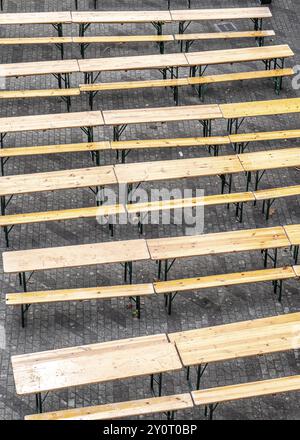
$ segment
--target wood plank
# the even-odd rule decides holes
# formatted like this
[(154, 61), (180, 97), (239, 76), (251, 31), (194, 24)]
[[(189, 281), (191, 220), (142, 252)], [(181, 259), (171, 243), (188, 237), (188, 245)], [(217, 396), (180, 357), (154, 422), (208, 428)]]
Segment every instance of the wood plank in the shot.
[(126, 205), (127, 212), (131, 214), (136, 213), (141, 213), (179, 209), (190, 208), (202, 206), (212, 206), (224, 204), (255, 201), (254, 195), (250, 192), (243, 193), (234, 193), (228, 194), (214, 195), (199, 197), (179, 199), (165, 200), (143, 203), (135, 203)]
[(242, 384), (233, 385), (196, 391), (192, 391), (192, 396), (196, 406), (232, 401), (241, 400), (246, 398), (250, 398), (290, 392), (300, 390), (300, 375), (296, 376), (286, 377)]
[(54, 60), (50, 61), (27, 62), (23, 63), (1, 64), (1, 77), (7, 78), (8, 77), (21, 77), (39, 75), (47, 75), (69, 73), (74, 73), (79, 72), (79, 66), (77, 60)]
[(25, 45), (46, 44), (60, 44), (73, 43), (73, 37), (28, 37), (24, 38), (0, 38), (0, 45)]
[(253, 192), (254, 196), (257, 201), (262, 200), (281, 198), (295, 196), (299, 196), (300, 194), (300, 185), (296, 185), (294, 186), (282, 187), (259, 190)]
[(297, 277), (300, 277), (300, 265), (295, 265), (297, 266), (293, 266), (294, 271)]
[(278, 115), (296, 113), (300, 113), (300, 98), (291, 98), (289, 99), (280, 99), (264, 101), (256, 101), (240, 103), (226, 104), (222, 104), (219, 106), (224, 118), (226, 119), (230, 119), (247, 117), (264, 116)]
[(158, 11), (85, 11), (79, 12), (75, 11), (71, 13), (72, 17), (72, 23), (76, 24), (97, 23), (119, 24), (132, 23), (144, 23), (161, 22), (166, 23), (171, 22), (171, 16), (169, 11), (163, 11)]
[(57, 269), (95, 265), (141, 261), (150, 259), (146, 241), (142, 240), (137, 240), (110, 242), (61, 247), (7, 252), (3, 253), (3, 258), (4, 272), (11, 273)]
[(11, 306), (15, 306), (25, 304), (37, 304), (76, 301), (105, 300), (117, 298), (144, 297), (154, 295), (153, 285), (151, 284), (126, 285), (94, 287), (90, 288), (72, 289), (43, 291), (24, 293), (10, 293), (6, 295), (6, 305)]
[(101, 142), (85, 143), (53, 145), (40, 146), (26, 147), (13, 147), (0, 149), (0, 157), (8, 157), (29, 156), (33, 155), (56, 154), (78, 152), (103, 151), (110, 150), (111, 147), (110, 142), (103, 141)]
[(104, 122), (101, 111), (93, 111), (89, 112), (78, 112), (72, 113), (52, 114), (44, 115), (24, 116), (0, 118), (0, 133), (11, 133), (25, 131), (40, 131), (58, 129), (90, 127), (103, 126)]
[(229, 135), (230, 140), (232, 143), (245, 142), (267, 141), (272, 140), (284, 140), (296, 138), (300, 137), (300, 130), (286, 130), (267, 132), (247, 133), (235, 134)]
[(57, 89), (23, 90), (12, 90), (14, 91), (2, 90), (0, 92), (0, 99), (22, 99), (48, 97), (79, 96), (80, 94), (80, 88), (72, 88), (70, 89)]
[(112, 126), (127, 124), (156, 123), (171, 122), (193, 120), (204, 120), (221, 119), (222, 115), (218, 105), (211, 104), (209, 105), (198, 105), (174, 107), (142, 108), (144, 109), (132, 109), (107, 111), (103, 111), (103, 117), (106, 125), (114, 125)]
[(165, 180), (213, 176), (221, 174), (232, 174), (242, 172), (244, 171), (237, 157), (237, 156), (230, 156), (208, 157), (203, 158), (183, 159), (176, 160), (158, 161), (141, 163), (121, 164), (115, 166), (115, 172), (119, 183), (137, 183), (141, 182)]
[(300, 224), (296, 224), (292, 225), (284, 226), (285, 231), (291, 244), (292, 245), (296, 246), (300, 245)]
[(78, 60), (79, 69), (81, 73), (94, 72), (124, 71), (135, 70), (142, 70), (161, 69), (169, 67), (186, 67), (190, 65), (186, 58), (185, 54), (181, 53), (174, 53), (172, 54), (144, 55), (121, 57), (110, 57)]
[(62, 210), (54, 211), (38, 212), (17, 214), (0, 216), (0, 226), (2, 227), (6, 226), (30, 224), (36, 223), (58, 221), (62, 221), (86, 218), (93, 218), (96, 220), (97, 218), (125, 214), (126, 212), (124, 205), (102, 205), (104, 206)]
[(228, 39), (243, 38), (247, 38), (268, 37), (275, 36), (274, 30), (264, 30), (260, 31), (245, 31), (223, 32), (197, 33), (183, 34), (177, 34), (174, 36), (175, 40), (180, 41), (201, 40), (220, 39), (224, 40)]
[(174, 79), (162, 80), (129, 81), (106, 83), (98, 83), (87, 85), (80, 85), (79, 88), (81, 92), (99, 91), (122, 90), (126, 90), (143, 88), (166, 87), (188, 86), (189, 84), (188, 78), (178, 78)]
[[(87, 44), (96, 43), (115, 43), (119, 44), (135, 42), (168, 42), (176, 40), (173, 35), (138, 35), (116, 36), (110, 36), (104, 35), (106, 36), (92, 36), (76, 37), (72, 37), (72, 42), (81, 44), (83, 43)], [(0, 41), (1, 44), (1, 38)]]
[(0, 13), (0, 25), (25, 25), (33, 24), (31, 25), (38, 24), (66, 24), (72, 22), (71, 12), (52, 12), (46, 11), (48, 12), (41, 12), (19, 13)]
[(180, 370), (182, 366), (174, 345), (168, 342), (166, 334), (141, 337), (136, 338), (76, 347), (26, 355), (16, 356), (11, 357), (17, 394), (20, 395), (57, 390), (71, 387), (87, 385), (148, 375)]
[(194, 290), (218, 287), (225, 287), (245, 284), (288, 279), (295, 278), (295, 273), (292, 267), (280, 267), (282, 268), (269, 269), (243, 272), (208, 276), (160, 282), (154, 283), (155, 292), (158, 294), (165, 294), (175, 292), (188, 292)]
[(62, 190), (81, 188), (96, 187), (117, 184), (113, 166), (105, 166), (101, 167), (97, 167), (68, 170), (48, 172), (32, 174), (7, 176), (0, 176), (0, 196), (4, 196), (22, 194), (27, 194), (39, 192)]
[(234, 63), (237, 62), (250, 62), (278, 58), (284, 58), (293, 57), (294, 53), (288, 45), (278, 45), (276, 46), (248, 47), (235, 49), (217, 50), (198, 52), (187, 53), (186, 58), (191, 66), (199, 66)]
[(118, 419), (133, 416), (138, 416), (159, 413), (175, 411), (191, 408), (194, 406), (190, 393), (177, 395), (157, 397), (153, 398), (126, 402), (121, 402), (110, 404), (60, 411), (33, 415), (25, 417), (26, 420), (109, 420)]
[(272, 13), (268, 7), (240, 8), (229, 8), (207, 9), (197, 9), (171, 10), (171, 16), (174, 21), (197, 21), (220, 20), (236, 20), (256, 18), (268, 18), (272, 17)]
[(157, 148), (189, 147), (193, 146), (197, 146), (222, 145), (226, 145), (230, 144), (229, 137), (227, 136), (213, 136), (209, 137), (200, 137), (178, 138), (155, 139), (143, 140), (137, 140), (123, 141), (111, 142), (111, 148), (114, 150), (140, 149)]
[(162, 260), (178, 258), (184, 258), (208, 255), (216, 255), (226, 253), (232, 253), (277, 248), (288, 247), (290, 244), (283, 227), (268, 228), (243, 230), (218, 233), (207, 234), (195, 236), (176, 237), (146, 240), (152, 260)]
[(238, 155), (238, 156), (245, 171), (251, 172), (253, 171), (295, 167), (300, 166), (300, 147), (293, 148), (284, 149), (263, 151), (251, 153), (246, 153)]

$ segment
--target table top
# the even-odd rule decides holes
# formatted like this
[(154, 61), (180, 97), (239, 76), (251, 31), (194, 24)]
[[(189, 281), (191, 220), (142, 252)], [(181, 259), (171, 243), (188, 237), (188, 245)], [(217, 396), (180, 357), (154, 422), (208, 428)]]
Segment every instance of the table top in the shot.
[(135, 109), (116, 110), (108, 111), (103, 111), (103, 117), (106, 125), (114, 125), (114, 126), (126, 124), (152, 123), (163, 122), (170, 122), (190, 120), (198, 120), (221, 119), (222, 115), (218, 105), (210, 104), (212, 105), (199, 105), (172, 107), (166, 107)]
[(227, 253), (232, 253), (255, 250), (289, 247), (290, 243), (282, 226), (281, 227), (268, 228), (244, 230), (216, 233), (194, 236), (186, 236), (147, 240), (148, 247), (150, 254), (152, 260), (162, 260), (180, 258), (185, 258), (197, 256), (212, 255)]
[(120, 241), (61, 247), (20, 251), (12, 251), (3, 253), (3, 264), (5, 273), (13, 273), (67, 268), (114, 263), (122, 263), (149, 260), (150, 256), (148, 250), (147, 245), (145, 240), (141, 240)]
[(296, 246), (300, 245), (300, 224), (294, 224), (292, 225), (284, 226), (284, 228), (288, 237), (292, 245)]
[(180, 370), (182, 366), (174, 344), (169, 343), (166, 334), (148, 336), (63, 349), (12, 357), (13, 372), (18, 395), (52, 391), (66, 388), (93, 384), (116, 380)]
[(18, 132), (25, 131), (39, 131), (57, 129), (88, 127), (105, 125), (101, 111), (88, 111), (86, 112), (65, 113), (59, 114), (36, 115), (30, 116), (20, 116), (16, 117), (0, 118), (0, 133)]
[(75, 11), (71, 13), (72, 17), (72, 22), (76, 24), (89, 23), (118, 23), (122, 24), (129, 23), (141, 23), (164, 22), (172, 22), (170, 11), (100, 11), (81, 11), (75, 12)]
[(285, 114), (294, 113), (300, 113), (300, 98), (291, 98), (289, 99), (279, 99), (264, 101), (257, 101), (240, 103), (222, 104), (219, 106), (224, 118), (229, 119), (239, 118), (246, 117), (265, 116)]
[(189, 331), (169, 334), (170, 341), (175, 343), (182, 361), (185, 366), (198, 365), (213, 362), (217, 362), (240, 358), (296, 349), (300, 347), (299, 329), (300, 321), (300, 313), (295, 313), (249, 321), (241, 322)]
[(0, 75), (3, 77), (21, 77), (35, 75), (45, 75), (69, 73), (74, 73), (79, 72), (79, 66), (77, 60), (55, 60), (51, 61), (31, 62), (22, 63), (1, 64)]
[(254, 7), (252, 8), (230, 8), (208, 9), (197, 9), (171, 10), (171, 16), (174, 21), (194, 21), (223, 20), (227, 20), (259, 18), (268, 18), (272, 17), (272, 13), (268, 7)]
[(190, 65), (205, 65), (222, 64), (240, 62), (247, 62), (270, 59), (277, 58), (285, 58), (294, 56), (293, 52), (288, 45), (273, 45), (275, 46), (252, 47), (248, 47), (235, 49), (217, 50), (197, 52), (191, 52), (186, 54), (186, 57)]
[(79, 70), (84, 73), (89, 72), (119, 71), (136, 70), (157, 69), (171, 67), (185, 67), (190, 65), (184, 53), (172, 53), (174, 54), (145, 55), (121, 57), (110, 57), (90, 59), (78, 60)]
[(0, 18), (0, 25), (10, 25), (14, 24), (18, 25), (27, 24), (50, 24), (71, 23), (72, 21), (71, 12), (41, 12), (33, 13), (35, 12), (25, 13), (2, 13), (1, 11)]
[(178, 179), (209, 176), (214, 175), (239, 173), (244, 171), (237, 156), (230, 155), (232, 156), (226, 156), (197, 158), (161, 161), (157, 161), (142, 163), (122, 164), (114, 166), (117, 179), (120, 184), (127, 183), (135, 183), (151, 181)]
[(250, 153), (244, 153), (238, 156), (245, 171), (252, 171), (282, 168), (296, 167), (300, 166), (300, 150), (299, 146), (294, 148), (287, 148), (276, 150), (262, 151)]

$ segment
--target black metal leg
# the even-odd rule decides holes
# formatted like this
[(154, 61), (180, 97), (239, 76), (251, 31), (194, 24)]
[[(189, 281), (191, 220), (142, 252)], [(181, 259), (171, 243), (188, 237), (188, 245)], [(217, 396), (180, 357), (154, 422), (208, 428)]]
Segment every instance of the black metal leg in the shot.
[(42, 398), (41, 393), (37, 393), (36, 396), (36, 409), (37, 413), (40, 413), (40, 415), (43, 411), (42, 405), (43, 401), (42, 403)]

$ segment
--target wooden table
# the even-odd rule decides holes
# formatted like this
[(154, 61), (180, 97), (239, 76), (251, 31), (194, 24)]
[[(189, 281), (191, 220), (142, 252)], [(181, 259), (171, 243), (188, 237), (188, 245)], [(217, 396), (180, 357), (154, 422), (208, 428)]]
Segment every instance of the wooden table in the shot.
[[(158, 279), (161, 279), (161, 264), (163, 260), (165, 262), (164, 279), (167, 280), (168, 274), (176, 259), (183, 258), (189, 258), (197, 256), (227, 254), (240, 252), (260, 250), (264, 251), (265, 261), (265, 268), (269, 257), (273, 261), (275, 266), (277, 261), (277, 250), (280, 248), (290, 247), (290, 243), (283, 227), (268, 228), (244, 230), (216, 233), (194, 236), (186, 236), (147, 240), (148, 248), (152, 261), (159, 261)], [(271, 249), (275, 249), (275, 253), (274, 257), (267, 251)], [(169, 260), (173, 260), (169, 266)]]
[(129, 124), (158, 123), (184, 121), (191, 120), (199, 120), (203, 125), (204, 137), (211, 135), (211, 121), (217, 119), (221, 119), (222, 115), (218, 105), (212, 105), (195, 105), (191, 106), (169, 107), (148, 108), (140, 109), (132, 109), (107, 111), (103, 111), (103, 117), (106, 125), (114, 126), (114, 141), (119, 141), (121, 135)]
[(95, 384), (112, 381), (150, 375), (152, 388), (154, 391), (154, 375), (159, 375), (159, 387), (158, 394), (161, 396), (162, 374), (166, 372), (177, 371), (183, 367), (174, 345), (169, 342), (165, 334), (120, 340), (70, 348), (62, 349), (12, 357), (12, 363), (17, 395), (36, 394), (38, 412), (42, 412), (42, 402), (41, 393), (74, 387)]
[(249, 117), (266, 116), (280, 115), (296, 113), (300, 113), (300, 98), (291, 98), (289, 99), (280, 99), (264, 101), (256, 101), (240, 103), (222, 104), (219, 106), (224, 118), (228, 120), (228, 130), (229, 134), (233, 134), (234, 128), (236, 135), (240, 127), (245, 118)]
[(88, 137), (88, 142), (93, 142), (93, 127), (105, 125), (101, 111), (93, 111), (91, 112), (81, 112), (43, 115), (26, 116), (16, 117), (0, 118), (0, 144), (1, 148), (4, 148), (4, 139), (7, 133), (13, 133), (25, 131), (38, 131), (73, 128), (81, 128)]
[(19, 273), (22, 280), (24, 291), (26, 291), (26, 272), (31, 272), (47, 270), (89, 266), (91, 265), (114, 264), (125, 264), (125, 282), (129, 274), (130, 284), (132, 284), (132, 268), (133, 262), (144, 261), (150, 259), (148, 248), (145, 240), (131, 240), (129, 241), (120, 241), (82, 245), (30, 250), (13, 252), (7, 252), (3, 253), (3, 265), (5, 273)]
[(214, 362), (221, 362), (253, 356), (259, 356), (272, 353), (298, 349), (300, 346), (299, 329), (300, 323), (300, 313), (279, 316), (212, 327), (176, 333), (172, 333), (168, 335), (171, 342), (175, 343), (182, 362), (185, 367), (197, 366), (197, 390), (200, 386), (200, 380), (208, 364)]
[(246, 173), (247, 177), (247, 181), (246, 190), (248, 190), (251, 182), (252, 171), (256, 173), (254, 187), (256, 192), (260, 182), (266, 171), (272, 169), (272, 170), (276, 169), (298, 167), (300, 166), (300, 150), (299, 146), (294, 148), (290, 148), (275, 150), (264, 151), (249, 153), (245, 153), (237, 156), (239, 159)]

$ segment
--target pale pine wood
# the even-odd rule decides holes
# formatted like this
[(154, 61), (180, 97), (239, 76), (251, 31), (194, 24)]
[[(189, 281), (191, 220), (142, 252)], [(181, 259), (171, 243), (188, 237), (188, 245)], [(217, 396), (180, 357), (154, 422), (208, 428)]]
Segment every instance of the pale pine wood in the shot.
[(74, 73), (79, 72), (79, 66), (77, 60), (52, 60), (54, 61), (49, 61), (27, 62), (23, 63), (1, 64), (1, 77), (23, 77), (35, 75), (47, 75), (69, 73)]
[(145, 203), (138, 203), (128, 204), (126, 207), (127, 212), (131, 214), (136, 213), (141, 213), (157, 211), (162, 211), (176, 209), (180, 209), (196, 207), (203, 206), (212, 206), (222, 204), (235, 203), (255, 201), (254, 195), (250, 192), (246, 192), (244, 193), (234, 193), (228, 194), (214, 195), (199, 197), (181, 199), (163, 200)]
[(22, 147), (6, 148), (0, 149), (0, 157), (14, 157), (23, 156), (40, 155), (55, 154), (77, 152), (103, 151), (112, 149), (111, 148), (110, 142), (104, 141), (103, 142), (83, 143), (74, 144), (48, 145), (44, 146)]
[(110, 24), (141, 23), (163, 22), (166, 23), (171, 22), (171, 16), (169, 11), (100, 11), (85, 11), (79, 12), (75, 11), (71, 13), (72, 17), (72, 23), (76, 24), (87, 23), (106, 23)]
[(40, 212), (16, 214), (10, 215), (0, 216), (0, 226), (2, 227), (7, 226), (29, 224), (45, 222), (62, 221), (84, 218), (92, 218), (96, 219), (102, 217), (109, 217), (109, 216), (125, 214), (126, 212), (125, 207), (121, 205), (105, 205), (96, 207), (81, 208), (64, 210)]
[(4, 271), (7, 273), (13, 273), (31, 271), (38, 271), (52, 269), (66, 268), (114, 263), (120, 263), (149, 260), (150, 256), (147, 247), (146, 240), (140, 240), (120, 241), (61, 247), (11, 252), (7, 252), (3, 253), (3, 259)]
[(186, 292), (194, 290), (218, 287), (224, 287), (236, 285), (247, 284), (270, 281), (282, 280), (295, 278), (295, 273), (292, 267), (283, 267), (279, 268), (233, 273), (201, 277), (184, 279), (154, 283), (154, 289), (157, 294), (165, 294), (175, 292)]
[(296, 225), (292, 225), (284, 226), (285, 231), (291, 244), (292, 245), (296, 246), (300, 245), (300, 224), (294, 224)]
[(125, 402), (121, 402), (110, 404), (60, 411), (33, 415), (25, 417), (26, 420), (109, 420), (118, 419), (126, 417), (148, 415), (158, 413), (169, 412), (192, 408), (194, 405), (190, 393), (184, 394), (158, 397), (147, 399)]
[(300, 265), (295, 266), (293, 268), (295, 273), (297, 277), (300, 277)]
[(281, 198), (293, 196), (299, 196), (300, 194), (300, 185), (296, 185), (294, 186), (282, 187), (266, 189), (264, 190), (258, 190), (253, 193), (255, 198), (257, 201), (262, 200)]
[(200, 77), (188, 78), (189, 85), (205, 84), (209, 84), (223, 82), (249, 80), (268, 78), (290, 76), (294, 75), (293, 69), (287, 69), (266, 70), (260, 71), (241, 72), (239, 73), (226, 74), (212, 75)]
[(218, 105), (210, 104), (212, 105), (198, 105), (174, 107), (147, 108), (141, 109), (134, 109), (103, 111), (103, 117), (106, 125), (114, 125), (112, 126), (127, 124), (158, 123), (192, 120), (202, 120), (221, 119), (222, 115)]
[(228, 104), (222, 104), (219, 106), (224, 118), (226, 119), (230, 119), (246, 117), (265, 116), (287, 114), (300, 112), (300, 98), (292, 98), (288, 99), (280, 99), (264, 101), (257, 101), (240, 103)]
[(137, 285), (102, 286), (100, 287), (90, 288), (72, 289), (58, 290), (44, 291), (25, 293), (10, 293), (6, 295), (6, 305), (11, 306), (15, 306), (25, 304), (37, 304), (63, 302), (78, 301), (103, 300), (107, 300), (117, 298), (144, 297), (154, 295), (153, 284), (139, 284)]
[(194, 146), (224, 145), (230, 144), (229, 136), (212, 136), (210, 137), (200, 137), (178, 138), (156, 139), (142, 140), (120, 141), (115, 142), (111, 142), (111, 148), (114, 150), (140, 149), (157, 148), (189, 147)]
[(232, 143), (245, 142), (265, 141), (272, 140), (284, 140), (296, 138), (300, 137), (300, 130), (286, 130), (267, 132), (247, 133), (235, 134), (229, 135), (229, 138)]
[(251, 153), (246, 153), (238, 155), (238, 157), (245, 171), (252, 171), (283, 168), (295, 167), (300, 166), (300, 150), (299, 146), (294, 148), (291, 148), (275, 150), (263, 151)]
[(48, 97), (79, 96), (80, 94), (80, 88), (72, 88), (70, 89), (57, 89), (25, 90), (9, 91), (5, 90), (0, 92), (0, 99), (19, 99)]
[(71, 12), (51, 12), (40, 12), (34, 13), (36, 12), (24, 13), (0, 13), (0, 25), (9, 25), (48, 24), (67, 24), (72, 22)]
[(227, 386), (195, 391), (191, 393), (196, 406), (239, 400), (256, 397), (265, 396), (273, 394), (285, 393), (300, 390), (300, 375), (296, 376), (286, 377), (247, 383)]
[(121, 57), (112, 57), (78, 60), (79, 69), (81, 73), (94, 72), (122, 71), (133, 70), (161, 69), (169, 67), (188, 67), (189, 63), (186, 58), (185, 54), (181, 53), (174, 53), (172, 54), (144, 55)]
[[(83, 43), (87, 44), (94, 43), (115, 43), (119, 44), (135, 42), (168, 42), (176, 40), (173, 35), (131, 35), (127, 36), (95, 36), (73, 37), (72, 42), (81, 44)], [(1, 44), (1, 38), (0, 41)]]
[(263, 30), (261, 31), (246, 31), (224, 32), (201, 33), (183, 34), (177, 34), (174, 36), (175, 40), (181, 41), (198, 40), (223, 39), (222, 40), (228, 39), (253, 38), (268, 37), (275, 36), (274, 30)]
[(92, 127), (104, 125), (104, 122), (101, 111), (91, 111), (89, 112), (77, 112), (73, 113), (51, 114), (45, 115), (23, 116), (3, 118), (0, 118), (0, 133), (11, 133), (25, 131), (38, 131), (69, 128)]
[(99, 383), (148, 375), (180, 370), (182, 366), (174, 344), (169, 343), (166, 334), (148, 336), (102, 343), (78, 347), (57, 350), (26, 355), (16, 356), (11, 357), (17, 394), (20, 395), (43, 392)]
[(218, 50), (198, 52), (187, 53), (186, 58), (191, 66), (198, 66), (233, 63), (238, 62), (248, 62), (271, 59), (278, 58), (287, 58), (295, 55), (288, 45), (278, 45), (276, 46), (267, 46), (257, 47), (259, 46), (234, 49)]
[(189, 86), (188, 78), (181, 78), (179, 79), (157, 80), (133, 81), (118, 82), (106, 83), (99, 83), (88, 85), (79, 85), (80, 92), (101, 91), (134, 89), (145, 88), (166, 87)]
[(60, 44), (73, 43), (73, 37), (28, 37), (26, 38), (0, 38), (0, 46), (3, 45), (32, 45), (39, 44)]
[(161, 161), (116, 165), (115, 168), (115, 172), (119, 183), (135, 183), (151, 181), (190, 178), (222, 174), (232, 174), (242, 172), (244, 171), (237, 157), (237, 156), (208, 157), (202, 158)]
[(262, 7), (242, 8), (230, 8), (208, 9), (199, 9), (171, 10), (171, 16), (174, 21), (197, 21), (220, 20), (235, 20), (257, 18), (268, 18), (272, 17), (272, 13), (268, 7)]
[(290, 243), (282, 226), (281, 227), (268, 228), (244, 230), (207, 234), (195, 236), (176, 237), (147, 240), (148, 246), (152, 261), (179, 258), (185, 258), (199, 256), (241, 252), (276, 248), (289, 247)]
[(83, 188), (104, 186), (117, 184), (113, 166), (105, 166), (101, 167), (96, 167), (67, 170), (22, 175), (6, 176), (0, 176), (0, 196), (4, 196), (22, 194), (28, 194), (38, 192)]

